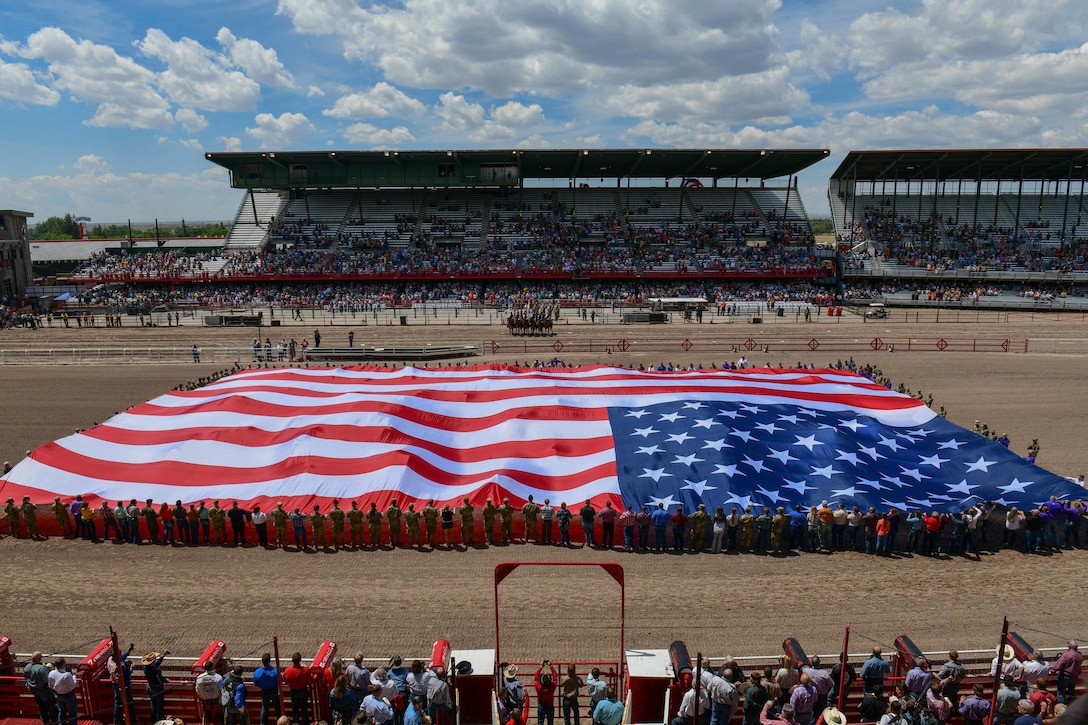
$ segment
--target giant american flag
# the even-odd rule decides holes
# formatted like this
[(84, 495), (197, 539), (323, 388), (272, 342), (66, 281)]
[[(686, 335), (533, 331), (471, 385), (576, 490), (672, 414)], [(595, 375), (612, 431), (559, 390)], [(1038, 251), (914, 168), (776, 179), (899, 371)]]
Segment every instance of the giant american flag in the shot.
[(86, 430), (38, 448), (0, 481), (0, 496), (84, 496), (86, 500), (222, 501), (328, 510), (333, 499), (385, 506), (392, 501), (454, 503), (466, 497), (479, 506), (486, 498), (579, 503), (684, 506), (786, 506), (828, 502), (864, 507), (958, 511), (984, 499), (1025, 508), (1050, 498), (1081, 498), (1083, 489), (1028, 462), (1001, 445), (946, 421), (920, 402), (854, 374), (834, 369), (806, 370), (772, 369), (654, 372), (602, 366), (544, 369), (477, 367), (246, 370), (194, 391), (172, 391)]

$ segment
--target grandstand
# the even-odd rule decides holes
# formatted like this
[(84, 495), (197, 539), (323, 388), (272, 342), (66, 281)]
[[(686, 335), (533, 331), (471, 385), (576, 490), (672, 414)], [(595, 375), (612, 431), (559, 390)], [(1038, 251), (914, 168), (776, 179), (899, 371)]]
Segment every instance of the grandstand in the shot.
[(1087, 149), (992, 149), (988, 150), (854, 151), (847, 155), (829, 180), (828, 198), (841, 251), (851, 254), (843, 271), (847, 282), (877, 279), (933, 286), (949, 283), (1016, 285), (1047, 283), (1066, 293), (1088, 281), (1088, 230), (1084, 228)]

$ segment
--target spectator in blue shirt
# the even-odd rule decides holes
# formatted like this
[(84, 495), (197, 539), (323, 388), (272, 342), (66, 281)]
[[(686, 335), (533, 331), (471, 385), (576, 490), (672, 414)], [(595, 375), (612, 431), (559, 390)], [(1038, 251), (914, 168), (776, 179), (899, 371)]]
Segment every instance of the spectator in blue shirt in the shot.
[(667, 527), (670, 521), (670, 516), (663, 503), (659, 503), (657, 508), (651, 514), (651, 519), (654, 526), (655, 534), (655, 545), (656, 551), (661, 552), (665, 551), (666, 545), (666, 535)]
[(253, 684), (260, 690), (262, 704), (260, 718), (260, 725), (268, 725), (268, 715), (270, 710), (274, 710), (277, 716), (281, 714), (279, 702), (279, 694), (280, 678), (278, 669), (270, 664), (271, 656), (269, 652), (262, 655), (262, 664), (254, 672)]

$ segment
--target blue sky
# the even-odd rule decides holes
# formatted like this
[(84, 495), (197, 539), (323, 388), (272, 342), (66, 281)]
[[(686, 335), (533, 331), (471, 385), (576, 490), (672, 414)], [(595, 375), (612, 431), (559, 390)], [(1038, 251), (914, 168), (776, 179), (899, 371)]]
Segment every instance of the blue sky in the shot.
[(800, 176), (801, 195), (811, 214), (826, 214), (826, 179), (849, 149), (893, 148), (1088, 147), (1088, 4), (1080, 0), (918, 0), (805, 2), (801, 0), (356, 0), (110, 1), (40, 0), (3, 9), (0, 38), (0, 207), (32, 211), (38, 219), (70, 212), (100, 221), (232, 219), (242, 195), (228, 187), (225, 172), (204, 160), (204, 151), (271, 149), (576, 148), (831, 148), (831, 157)]

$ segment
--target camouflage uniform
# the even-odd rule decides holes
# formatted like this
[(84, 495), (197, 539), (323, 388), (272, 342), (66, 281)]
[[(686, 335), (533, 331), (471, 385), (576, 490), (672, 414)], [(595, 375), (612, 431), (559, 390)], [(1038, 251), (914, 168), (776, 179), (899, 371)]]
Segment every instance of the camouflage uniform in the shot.
[(328, 549), (326, 538), (326, 526), (325, 524), (327, 517), (321, 513), (318, 505), (315, 505), (313, 514), (309, 515), (313, 531), (315, 551), (317, 548)]
[(59, 527), (63, 537), (69, 537), (72, 533), (73, 529), (68, 506), (60, 502), (60, 498), (56, 496), (54, 504), (51, 507), (55, 515)]
[(377, 548), (382, 545), (381, 532), (381, 528), (382, 516), (381, 512), (377, 510), (375, 503), (372, 503), (370, 509), (366, 515), (369, 525), (370, 543), (372, 547)]
[(473, 545), (474, 513), (474, 508), (466, 497), (463, 506), (458, 509), (461, 520), (461, 537), (462, 543), (466, 546)]
[(740, 518), (740, 550), (745, 553), (750, 552), (755, 528), (755, 517), (751, 512), (750, 508), (746, 508), (744, 513)]
[(19, 508), (15, 506), (13, 498), (9, 498), (5, 507), (5, 512), (8, 520), (9, 530), (9, 535), (15, 537), (19, 537), (20, 532), (19, 521)]
[(276, 532), (277, 543), (280, 548), (286, 548), (287, 544), (287, 526), (289, 518), (288, 512), (283, 509), (283, 504), (279, 503), (277, 507), (272, 513), (273, 524)]
[(435, 508), (433, 499), (430, 499), (422, 512), (425, 525), (428, 544), (433, 549), (435, 545), (435, 540), (439, 516), (439, 511)]
[(402, 511), (397, 505), (396, 499), (393, 499), (386, 512), (390, 541), (392, 547), (399, 548), (401, 543), (401, 521)]
[(209, 513), (213, 534), (218, 537), (220, 546), (226, 542), (226, 518), (225, 511), (219, 505), (219, 501), (213, 501), (213, 506)]
[(522, 512), (525, 524), (525, 530), (524, 538), (527, 544), (531, 534), (533, 541), (539, 542), (537, 523), (540, 507), (534, 503), (532, 495), (530, 495), (526, 503), (522, 508)]
[(492, 500), (488, 498), (485, 505), (482, 509), (483, 523), (485, 542), (489, 546), (493, 544), (493, 536), (495, 520), (498, 509), (493, 505)]
[(700, 504), (697, 510), (689, 517), (692, 524), (691, 543), (691, 549), (696, 552), (701, 552), (704, 547), (704, 542), (707, 524), (711, 521), (711, 516), (707, 513), (703, 504)]
[(36, 516), (36, 508), (35, 504), (31, 503), (28, 496), (24, 497), (21, 509), (28, 537), (35, 540), (39, 536)]
[(499, 508), (503, 543), (508, 544), (512, 541), (512, 520), (515, 509), (510, 503), (508, 498), (504, 498), (504, 503)]
[(339, 508), (339, 501), (334, 499), (332, 508), (328, 516), (331, 523), (333, 544), (336, 551), (338, 551), (340, 547), (344, 545), (344, 526), (345, 514), (343, 510)]
[(407, 511), (404, 512), (404, 517), (407, 530), (409, 547), (414, 546), (422, 548), (420, 533), (420, 520), (421, 514), (414, 509), (414, 503), (409, 503)]
[(364, 512), (358, 508), (358, 503), (353, 500), (351, 509), (346, 513), (349, 523), (351, 544), (353, 548), (358, 549), (363, 546), (363, 524)]

